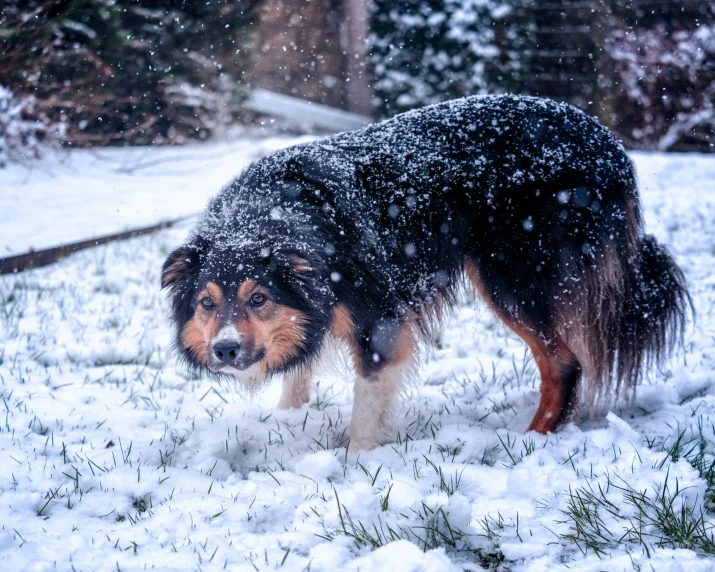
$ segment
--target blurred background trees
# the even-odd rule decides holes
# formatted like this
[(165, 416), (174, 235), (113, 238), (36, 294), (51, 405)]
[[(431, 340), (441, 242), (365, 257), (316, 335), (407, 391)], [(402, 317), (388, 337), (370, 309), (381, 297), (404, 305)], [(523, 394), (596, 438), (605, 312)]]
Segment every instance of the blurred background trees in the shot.
[(0, 15), (0, 84), (18, 97), (32, 98), (23, 115), (35, 117), (38, 123), (59, 131), (64, 142), (72, 145), (177, 143), (210, 136), (214, 128), (228, 121), (216, 121), (217, 116), (230, 116), (236, 111), (247, 60), (249, 32), (256, 20), (258, 1), (213, 0), (209, 2), (179, 2), (163, 0), (11, 0), (4, 3)]
[(506, 92), (539, 95), (570, 102), (598, 117), (632, 148), (715, 151), (715, 2), (711, 0), (389, 0), (141, 0), (6, 0), (0, 7), (0, 144), (30, 146), (48, 138), (73, 146), (178, 143), (220, 135), (229, 124), (250, 123), (255, 117), (244, 109), (243, 99), (254, 86), (381, 118), (409, 109), (464, 95)]

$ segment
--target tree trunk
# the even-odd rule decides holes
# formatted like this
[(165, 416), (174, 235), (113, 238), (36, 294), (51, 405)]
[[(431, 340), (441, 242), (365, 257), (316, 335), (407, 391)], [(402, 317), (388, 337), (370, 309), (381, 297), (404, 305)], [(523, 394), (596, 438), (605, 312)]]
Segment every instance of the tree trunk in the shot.
[(339, 108), (347, 106), (343, 74), (345, 58), (341, 40), (341, 28), (344, 17), (342, 0), (266, 0), (257, 33), (254, 57), (255, 64), (250, 78), (254, 85), (276, 92), (301, 98)]
[(347, 38), (346, 63), (346, 91), (347, 107), (350, 111), (372, 116), (371, 91), (369, 73), (367, 66), (367, 38), (369, 22), (369, 11), (366, 0), (345, 0), (345, 7)]

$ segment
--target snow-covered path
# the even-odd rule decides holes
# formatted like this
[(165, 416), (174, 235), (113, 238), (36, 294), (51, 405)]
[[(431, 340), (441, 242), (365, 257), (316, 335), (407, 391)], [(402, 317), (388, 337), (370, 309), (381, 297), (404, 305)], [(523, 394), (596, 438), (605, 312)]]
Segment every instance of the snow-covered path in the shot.
[[(395, 442), (356, 458), (345, 450), (352, 401), (350, 375), (342, 358), (331, 359), (314, 387), (310, 404), (300, 411), (274, 411), (276, 385), (254, 397), (176, 372), (171, 354), (166, 302), (158, 288), (159, 267), (169, 251), (183, 240), (189, 225), (79, 253), (53, 266), (0, 279), (0, 561), (4, 570), (220, 570), (370, 570), (413, 571), (478, 570), (483, 567), (516, 570), (712, 570), (715, 566), (715, 469), (709, 470), (715, 451), (715, 156), (635, 154), (649, 230), (670, 246), (686, 273), (699, 319), (688, 331), (685, 348), (662, 375), (652, 375), (632, 405), (599, 422), (569, 427), (550, 437), (523, 433), (538, 401), (536, 370), (523, 345), (467, 294), (433, 347), (426, 348), (422, 371), (423, 385), (407, 391), (396, 419)], [(47, 172), (35, 182), (13, 179), (13, 194), (46, 197), (59, 221), (82, 213), (82, 202), (50, 201)], [(52, 226), (30, 230), (23, 211), (4, 212), (2, 244), (20, 245), (32, 231), (41, 240), (56, 241)], [(237, 169), (224, 166), (214, 175), (177, 174), (188, 188), (203, 189), (200, 203)], [(139, 190), (165, 185), (164, 173), (132, 174)], [(164, 190), (167, 218), (185, 197)]]

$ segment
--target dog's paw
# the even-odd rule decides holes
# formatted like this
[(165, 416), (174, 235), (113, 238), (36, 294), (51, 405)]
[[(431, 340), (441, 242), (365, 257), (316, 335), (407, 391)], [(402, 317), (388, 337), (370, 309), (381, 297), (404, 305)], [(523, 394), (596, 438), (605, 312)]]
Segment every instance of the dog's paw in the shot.
[(349, 453), (356, 453), (369, 451), (374, 449), (382, 445), (382, 441), (367, 439), (359, 439), (355, 440), (351, 440), (348, 449)]
[(277, 404), (275, 409), (282, 410), (300, 409), (309, 402), (309, 399), (305, 399), (301, 396), (289, 395), (288, 396), (282, 395)]

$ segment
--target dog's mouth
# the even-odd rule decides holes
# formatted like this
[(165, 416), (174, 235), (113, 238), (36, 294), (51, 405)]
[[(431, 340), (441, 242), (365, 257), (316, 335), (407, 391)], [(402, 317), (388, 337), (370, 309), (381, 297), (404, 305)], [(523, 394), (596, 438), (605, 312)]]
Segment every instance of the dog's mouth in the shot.
[(224, 363), (211, 360), (207, 365), (208, 369), (215, 373), (234, 374), (242, 372), (255, 365), (256, 361), (242, 362), (235, 362), (229, 365)]
[(229, 376), (241, 385), (248, 388), (256, 388), (262, 385), (266, 378), (266, 374), (260, 364), (260, 360), (251, 360), (250, 365), (248, 363), (231, 365), (221, 364), (217, 366), (213, 366), (209, 365), (209, 369), (215, 373), (226, 376)]

